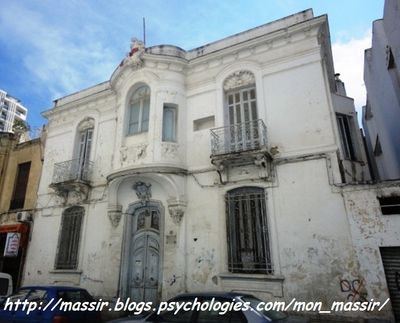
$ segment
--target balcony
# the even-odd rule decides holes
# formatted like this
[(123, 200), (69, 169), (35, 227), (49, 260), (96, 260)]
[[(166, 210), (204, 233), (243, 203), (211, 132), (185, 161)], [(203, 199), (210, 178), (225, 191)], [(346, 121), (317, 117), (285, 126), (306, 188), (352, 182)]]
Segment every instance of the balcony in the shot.
[(242, 123), (211, 129), (211, 162), (218, 166), (229, 164), (239, 164), (248, 163), (249, 161), (257, 163), (257, 160), (264, 159), (269, 156), (267, 150), (267, 135), (265, 123), (260, 119)]
[(211, 155), (214, 156), (239, 153), (250, 151), (259, 150), (266, 148), (267, 144), (266, 127), (264, 123), (261, 119), (256, 120), (222, 127), (211, 129)]
[(77, 159), (66, 161), (59, 163), (54, 164), (54, 168), (53, 179), (52, 183), (59, 183), (71, 181), (76, 181), (89, 182), (91, 171), (93, 166), (93, 162), (85, 160)]
[[(54, 189), (58, 195), (64, 197), (65, 199), (69, 198), (71, 192), (79, 193), (79, 200), (86, 200), (90, 187), (90, 179), (92, 171), (93, 166), (93, 162), (87, 160), (77, 159), (72, 160), (66, 161), (54, 164), (54, 169), (52, 182), (50, 187)], [(76, 196), (78, 194), (71, 194)]]

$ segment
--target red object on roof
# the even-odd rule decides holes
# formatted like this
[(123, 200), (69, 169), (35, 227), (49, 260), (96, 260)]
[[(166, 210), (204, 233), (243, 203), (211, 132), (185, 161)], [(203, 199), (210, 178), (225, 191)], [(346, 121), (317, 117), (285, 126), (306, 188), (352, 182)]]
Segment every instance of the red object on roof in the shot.
[(137, 47), (133, 47), (131, 50), (130, 54), (132, 55), (138, 51), (140, 49)]

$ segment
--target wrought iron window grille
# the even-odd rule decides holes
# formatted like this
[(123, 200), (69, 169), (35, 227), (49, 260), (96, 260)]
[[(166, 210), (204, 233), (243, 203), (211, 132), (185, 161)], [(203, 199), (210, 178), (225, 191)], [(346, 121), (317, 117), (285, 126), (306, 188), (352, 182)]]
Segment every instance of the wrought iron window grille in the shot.
[(78, 263), (79, 246), (81, 231), (82, 222), (84, 214), (84, 210), (83, 207), (72, 207), (65, 210), (62, 217), (62, 221), (60, 230), (60, 234), (56, 259), (55, 268), (58, 269), (68, 269), (70, 270), (77, 269)]
[(273, 274), (273, 267), (270, 253), (268, 224), (266, 210), (266, 198), (264, 190), (259, 188), (242, 188), (227, 192), (226, 197), (227, 226), (228, 250), (228, 268), (230, 272), (237, 273), (248, 273)]

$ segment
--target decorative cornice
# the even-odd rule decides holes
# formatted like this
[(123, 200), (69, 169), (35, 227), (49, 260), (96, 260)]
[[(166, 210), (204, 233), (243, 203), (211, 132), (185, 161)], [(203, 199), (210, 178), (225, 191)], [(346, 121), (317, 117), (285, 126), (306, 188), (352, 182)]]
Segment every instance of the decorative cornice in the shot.
[[(88, 106), (86, 105), (93, 104), (95, 108), (100, 100), (104, 100), (104, 103), (116, 99), (112, 96), (114, 94), (110, 88), (107, 88), (101, 91), (93, 93), (89, 93), (86, 95), (81, 97), (77, 97), (75, 100), (71, 99), (71, 100), (64, 103), (63, 104), (60, 98), (60, 103), (55, 103), (55, 106), (50, 109), (45, 111), (41, 113), (42, 116), (48, 119), (56, 115), (60, 115), (65, 112), (66, 114), (70, 115), (72, 108), (78, 109), (82, 109), (87, 110)], [(81, 91), (84, 92), (85, 90)], [(79, 94), (80, 92), (76, 93)], [(74, 94), (70, 95), (73, 96)]]
[(135, 191), (138, 198), (139, 199), (140, 199), (142, 204), (145, 205), (148, 203), (152, 195), (151, 190), (151, 184), (149, 183), (147, 184), (143, 182), (139, 181), (140, 182), (135, 182), (133, 186), (132, 187)]
[(78, 130), (81, 131), (94, 127), (94, 119), (89, 117), (86, 117), (80, 122), (78, 126)]
[(239, 72), (235, 72), (229, 76), (225, 79), (223, 87), (225, 91), (227, 91), (240, 87), (247, 86), (253, 84), (255, 84), (255, 79), (254, 74), (248, 71), (237, 71)]
[(116, 228), (118, 225), (122, 216), (122, 206), (120, 205), (110, 205), (107, 210), (108, 216), (113, 227)]
[(133, 175), (148, 174), (166, 174), (187, 175), (187, 169), (179, 167), (158, 165), (149, 165), (145, 166), (141, 165), (136, 167), (130, 167), (126, 169), (120, 169), (113, 172), (107, 176), (107, 180), (109, 183), (116, 178)]
[(122, 61), (116, 69), (111, 76), (110, 81), (111, 87), (114, 88), (114, 86), (118, 80), (123, 74), (125, 70), (129, 67), (133, 70), (137, 70), (143, 67), (144, 64), (143, 55), (145, 51), (145, 47), (143, 42), (135, 38), (132, 38), (130, 47), (130, 51)]
[(180, 224), (186, 209), (187, 203), (185, 200), (172, 198), (174, 199), (171, 199), (167, 200), (168, 206), (168, 210), (172, 219), (175, 224)]
[[(253, 52), (258, 54), (271, 49), (272, 48), (277, 48), (290, 43), (294, 43), (298, 41), (312, 36), (316, 36), (319, 32), (319, 27), (326, 22), (326, 16), (321, 16), (296, 24), (290, 26), (286, 28), (279, 29), (270, 33), (264, 34), (258, 37), (246, 39), (233, 45), (224, 47), (218, 50), (201, 55), (199, 56), (191, 57), (189, 50), (187, 57), (189, 60), (189, 68), (193, 69), (198, 65), (205, 64), (209, 61), (213, 60), (217, 60), (228, 55), (234, 55), (241, 56), (243, 51), (247, 51), (250, 47)], [(295, 37), (294, 35), (299, 35)]]

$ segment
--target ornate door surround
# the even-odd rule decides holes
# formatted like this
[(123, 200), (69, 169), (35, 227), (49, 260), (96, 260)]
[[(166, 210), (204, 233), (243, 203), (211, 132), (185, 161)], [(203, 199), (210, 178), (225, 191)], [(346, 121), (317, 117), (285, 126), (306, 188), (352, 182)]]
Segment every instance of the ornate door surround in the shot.
[(147, 200), (145, 203), (141, 201), (130, 204), (126, 213), (126, 217), (122, 250), (121, 265), (120, 288), (120, 295), (124, 298), (129, 298), (133, 301), (147, 301), (156, 302), (160, 299), (162, 276), (161, 268), (163, 251), (163, 229), (164, 209), (160, 201)]

